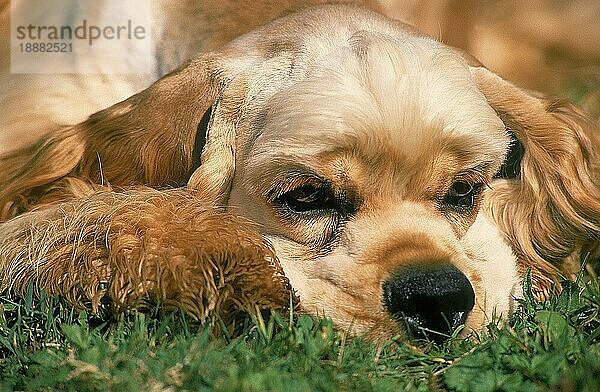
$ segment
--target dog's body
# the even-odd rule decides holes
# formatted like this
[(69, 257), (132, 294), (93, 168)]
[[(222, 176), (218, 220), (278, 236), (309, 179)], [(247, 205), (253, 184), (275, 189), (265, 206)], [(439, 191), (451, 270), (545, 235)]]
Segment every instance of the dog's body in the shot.
[[(269, 245), (247, 257), (265, 259), (271, 245), (304, 310), (329, 316), (342, 327), (383, 336), (422, 328), (449, 334), (462, 324), (478, 329), (495, 315), (510, 315), (526, 272), (530, 270), (536, 293), (543, 297), (557, 286), (558, 275), (575, 273), (580, 255), (597, 247), (600, 221), (599, 142), (596, 127), (569, 105), (524, 92), (485, 69), (471, 58), (399, 23), (362, 8), (348, 5), (324, 5), (285, 16), (212, 52), (201, 54), (137, 95), (95, 114), (77, 126), (57, 128), (35, 146), (5, 154), (0, 160), (0, 216), (1, 288), (19, 288), (32, 281), (53, 292), (96, 307), (105, 296), (127, 306), (143, 295), (155, 295), (205, 319), (212, 308), (205, 293), (215, 278), (195, 266), (215, 244), (202, 231), (215, 232), (200, 212), (223, 207), (231, 214), (252, 222)], [(265, 306), (283, 306), (290, 298), (256, 299), (285, 292), (287, 282), (276, 267), (265, 280), (279, 283), (251, 289), (254, 300)], [(222, 41), (202, 46), (187, 34), (180, 44), (162, 47), (158, 58), (182, 60), (196, 50), (217, 47)], [(226, 242), (235, 249), (255, 248), (255, 241)], [(165, 202), (172, 216), (147, 207), (147, 200), (158, 207)], [(198, 213), (198, 221), (188, 228), (173, 216), (191, 219)], [(146, 269), (173, 270), (170, 274), (132, 273)], [(7, 127), (25, 128), (23, 122), (12, 116)], [(177, 191), (159, 192), (146, 188), (182, 187)], [(216, 263), (221, 281), (229, 271)], [(203, 200), (189, 204), (188, 192)], [(143, 211), (133, 223), (131, 211)], [(184, 274), (189, 277), (181, 280), (168, 278)], [(244, 280), (243, 286), (262, 285)], [(168, 241), (176, 231), (177, 243)], [(128, 187), (117, 194), (113, 188)]]

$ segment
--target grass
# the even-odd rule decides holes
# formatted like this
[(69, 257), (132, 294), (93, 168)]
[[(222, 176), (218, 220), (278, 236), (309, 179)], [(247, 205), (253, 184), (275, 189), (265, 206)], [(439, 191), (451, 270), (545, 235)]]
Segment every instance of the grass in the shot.
[(0, 296), (0, 391), (170, 391), (187, 390), (210, 391), (446, 391), (600, 391), (600, 284), (597, 278), (580, 279), (575, 282), (563, 282), (564, 290), (543, 303), (534, 301), (527, 280), (524, 287), (525, 297), (518, 312), (502, 328), (492, 322), (482, 334), (470, 340), (453, 339), (442, 346), (426, 342), (416, 345), (396, 339), (377, 345), (358, 338), (350, 338), (335, 328), (330, 320), (274, 314), (266, 320), (248, 318), (239, 336), (233, 337), (206, 326), (195, 325), (180, 314), (155, 317), (134, 313), (125, 314), (119, 321), (109, 323), (88, 313), (75, 311), (59, 299), (33, 296), (31, 291), (23, 300)]
[(502, 327), (492, 324), (479, 336), (471, 340), (454, 339), (442, 346), (424, 342), (417, 346), (394, 339), (377, 346), (360, 338), (350, 338), (334, 328), (330, 320), (274, 314), (266, 319), (248, 319), (237, 337), (217, 332), (209, 327), (193, 325), (180, 313), (158, 318), (132, 312), (111, 324), (84, 312), (76, 312), (57, 299), (43, 297), (37, 300), (31, 295), (17, 302), (7, 297), (0, 298), (3, 308), (0, 317), (0, 391), (24, 390), (31, 391), (63, 390), (68, 391), (192, 390), (207, 391), (332, 391), (445, 390), (468, 391), (600, 390), (600, 283), (594, 278), (585, 283), (580, 279), (576, 282), (566, 282), (563, 292), (540, 304), (527, 295), (515, 317)]

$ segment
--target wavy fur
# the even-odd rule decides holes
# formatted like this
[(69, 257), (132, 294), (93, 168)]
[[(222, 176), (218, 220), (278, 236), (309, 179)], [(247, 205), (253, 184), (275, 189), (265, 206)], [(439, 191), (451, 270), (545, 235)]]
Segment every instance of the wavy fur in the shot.
[(539, 291), (545, 296), (552, 290), (552, 284), (559, 280), (558, 273), (571, 277), (580, 269), (580, 259), (598, 244), (600, 236), (600, 162), (598, 156), (598, 139), (600, 132), (597, 126), (572, 104), (566, 101), (531, 95), (515, 87), (484, 69), (478, 69), (475, 73), (482, 91), (508, 127), (513, 131), (524, 146), (525, 152), (521, 166), (520, 178), (501, 182), (495, 185), (489, 201), (489, 211), (518, 254), (522, 269), (533, 268)]
[[(96, 113), (77, 125), (54, 128), (34, 145), (0, 155), (0, 289), (22, 294), (29, 284), (94, 311), (118, 312), (124, 308), (146, 308), (160, 302), (165, 308), (180, 308), (202, 321), (233, 318), (239, 312), (261, 307), (285, 309), (296, 291), (305, 311), (330, 315), (337, 324), (378, 337), (407, 332), (385, 301), (392, 295), (384, 287), (400, 289), (401, 284), (387, 284), (408, 270), (440, 265), (469, 287), (475, 297), (469, 310), (460, 312), (467, 326), (477, 330), (495, 314), (510, 314), (526, 271), (531, 268), (535, 292), (541, 299), (559, 288), (560, 274), (571, 275), (579, 270), (579, 257), (597, 251), (600, 234), (600, 139), (598, 128), (571, 104), (523, 91), (482, 67), (468, 57), (400, 23), (355, 6), (326, 5), (285, 16), (217, 50), (199, 55), (132, 97)], [(508, 148), (508, 128), (525, 148), (517, 178), (495, 179)], [(452, 203), (458, 192), (474, 185), (481, 190), (464, 209)], [(328, 202), (316, 211), (301, 211), (321, 198)]]

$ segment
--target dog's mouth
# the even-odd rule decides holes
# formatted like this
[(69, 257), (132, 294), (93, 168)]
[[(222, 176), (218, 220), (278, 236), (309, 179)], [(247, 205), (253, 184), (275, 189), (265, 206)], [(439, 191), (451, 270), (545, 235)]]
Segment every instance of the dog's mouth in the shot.
[(416, 338), (423, 338), (441, 343), (454, 334), (466, 322), (467, 318), (475, 303), (475, 296), (473, 288), (467, 277), (457, 268), (451, 264), (440, 263), (428, 265), (422, 265), (403, 268), (395, 273), (387, 280), (383, 284), (384, 306), (409, 333)]

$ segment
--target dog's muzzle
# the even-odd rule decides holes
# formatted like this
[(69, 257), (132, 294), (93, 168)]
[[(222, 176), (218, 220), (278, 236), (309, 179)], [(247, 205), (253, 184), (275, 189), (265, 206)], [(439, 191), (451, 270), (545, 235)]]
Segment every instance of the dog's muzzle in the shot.
[(469, 312), (474, 308), (475, 296), (473, 288), (467, 277), (460, 270), (448, 263), (437, 263), (403, 267), (386, 280), (383, 285), (384, 304), (387, 310), (414, 336), (442, 342), (446, 339), (460, 326), (465, 323)]

